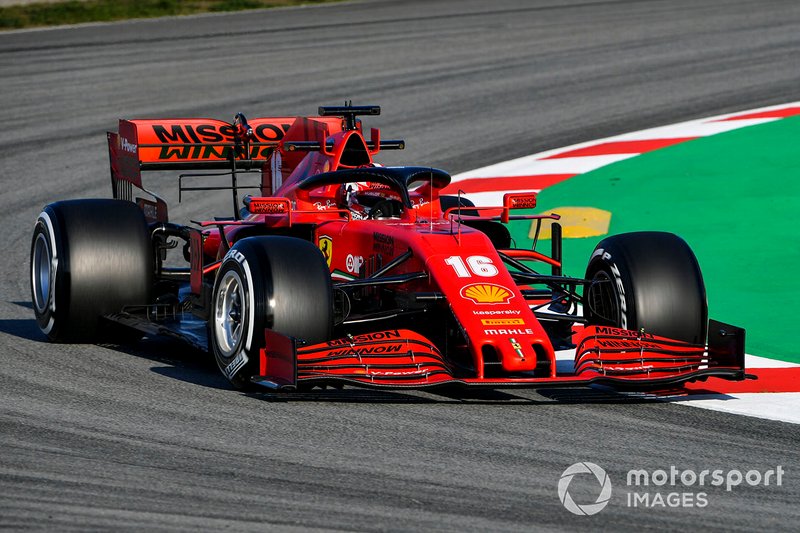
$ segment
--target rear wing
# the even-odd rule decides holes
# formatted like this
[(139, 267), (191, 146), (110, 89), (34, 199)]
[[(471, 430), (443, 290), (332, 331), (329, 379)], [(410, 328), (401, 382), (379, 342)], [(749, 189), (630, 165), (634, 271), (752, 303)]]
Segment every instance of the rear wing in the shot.
[[(150, 119), (120, 120), (118, 132), (107, 132), (112, 186), (114, 198), (138, 202), (150, 219), (166, 222), (166, 204), (155, 193), (145, 189), (142, 180), (142, 171), (195, 170), (228, 170), (235, 174), (236, 170), (261, 170), (273, 152), (285, 139), (296, 122), (308, 123), (310, 119), (291, 117), (272, 117), (256, 118), (249, 122), (238, 113), (233, 123), (208, 118), (176, 119)], [(317, 127), (323, 134), (341, 129), (342, 119), (335, 117), (313, 117)], [(155, 202), (132, 197), (134, 187), (155, 198)]]
[(108, 132), (108, 138), (112, 177), (128, 181), (141, 188), (141, 170), (155, 170), (224, 169), (230, 168), (233, 160), (238, 168), (250, 167), (254, 168), (264, 164), (272, 151), (280, 142), (296, 119), (292, 117), (258, 118), (249, 123), (241, 117), (240, 122), (229, 123), (212, 119), (153, 119), (119, 120), (119, 133)]
[[(183, 178), (201, 178), (207, 175), (183, 175), (179, 177), (179, 191), (231, 190), (233, 194), (234, 216), (238, 217), (238, 190), (258, 187), (237, 185), (237, 171), (255, 171), (261, 174), (261, 194), (268, 196), (281, 185), (284, 176), (290, 175), (309, 151), (319, 151), (328, 156), (334, 140), (329, 136), (351, 129), (361, 130), (361, 123), (355, 117), (359, 115), (376, 115), (381, 112), (378, 106), (347, 106), (341, 107), (319, 107), (320, 116), (308, 117), (261, 117), (248, 122), (242, 113), (236, 114), (233, 123), (207, 118), (141, 119), (119, 121), (118, 132), (107, 132), (113, 198), (133, 201), (141, 207), (149, 221), (168, 222), (167, 205), (159, 196), (143, 187), (142, 171), (223, 170), (223, 174), (206, 174), (231, 176), (231, 184), (223, 187), (188, 187), (181, 184)], [(381, 141), (378, 129), (372, 129), (372, 139), (365, 144), (370, 156), (382, 149), (403, 149), (403, 141)], [(155, 201), (134, 197), (134, 188), (153, 197)]]

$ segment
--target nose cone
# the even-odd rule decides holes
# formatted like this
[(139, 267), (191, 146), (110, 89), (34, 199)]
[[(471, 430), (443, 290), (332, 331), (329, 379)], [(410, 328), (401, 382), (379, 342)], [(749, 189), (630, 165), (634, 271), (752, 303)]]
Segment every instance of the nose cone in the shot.
[(502, 340), (496, 340), (493, 344), (501, 363), (501, 367), (505, 372), (514, 373), (532, 371), (536, 369), (539, 362), (538, 354), (534, 346), (538, 345), (542, 345), (542, 342), (531, 328), (516, 330), (512, 329), (506, 330), (509, 332), (502, 335)]
[(516, 373), (547, 369), (552, 370), (551, 361), (555, 359), (548, 338), (537, 322), (528, 327), (486, 329), (486, 332), (489, 336), (482, 352), (485, 365), (498, 365), (506, 373)]

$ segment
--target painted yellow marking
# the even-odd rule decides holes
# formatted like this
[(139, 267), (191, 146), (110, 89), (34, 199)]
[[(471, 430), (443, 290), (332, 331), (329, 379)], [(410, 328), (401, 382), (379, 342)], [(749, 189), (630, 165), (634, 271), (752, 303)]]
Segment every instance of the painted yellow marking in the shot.
[[(604, 235), (608, 233), (611, 217), (611, 212), (592, 207), (561, 207), (546, 210), (549, 212), (556, 213), (561, 216), (560, 223), (562, 227), (562, 238), (584, 238)], [(544, 219), (539, 236), (540, 239), (550, 239), (552, 220)], [(529, 233), (530, 238), (535, 237), (536, 221), (532, 221)]]

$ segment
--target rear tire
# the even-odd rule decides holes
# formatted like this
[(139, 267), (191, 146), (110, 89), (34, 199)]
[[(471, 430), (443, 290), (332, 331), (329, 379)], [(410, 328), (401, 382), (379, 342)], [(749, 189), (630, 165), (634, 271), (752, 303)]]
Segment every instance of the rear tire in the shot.
[(699, 265), (695, 256), (684, 240), (674, 234), (662, 232), (637, 232), (608, 237), (597, 245), (587, 267), (586, 278), (594, 282), (584, 292), (584, 313), (591, 325), (607, 325), (629, 330), (645, 329), (648, 333), (702, 345), (706, 340), (708, 313), (705, 288)]
[(30, 263), (32, 300), (37, 324), (50, 341), (80, 341), (93, 342), (101, 339), (101, 315), (120, 311), (125, 305), (140, 305), (148, 303), (153, 280), (153, 252), (144, 215), (135, 204), (125, 201), (105, 199), (66, 200), (48, 205), (38, 217), (33, 234)]
[(264, 329), (270, 329), (309, 343), (323, 342), (331, 338), (333, 323), (332, 284), (327, 264), (319, 249), (309, 242), (295, 238), (279, 236), (248, 237), (237, 242), (226, 255), (218, 272), (212, 297), (209, 343), (219, 369), (235, 388), (244, 389), (250, 387), (250, 378), (259, 373), (259, 351), (265, 346)]

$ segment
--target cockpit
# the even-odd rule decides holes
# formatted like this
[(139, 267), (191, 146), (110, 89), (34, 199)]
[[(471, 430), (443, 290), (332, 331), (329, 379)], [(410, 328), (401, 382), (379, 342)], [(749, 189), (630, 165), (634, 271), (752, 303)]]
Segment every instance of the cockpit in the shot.
[(321, 198), (330, 199), (337, 209), (348, 209), (355, 220), (373, 219), (401, 218), (404, 212), (414, 207), (410, 191), (427, 191), (426, 197), (431, 191), (440, 189), (450, 183), (450, 176), (444, 171), (427, 167), (391, 167), (371, 166), (327, 172), (309, 176), (296, 185), (296, 195), (298, 199), (313, 202)]

